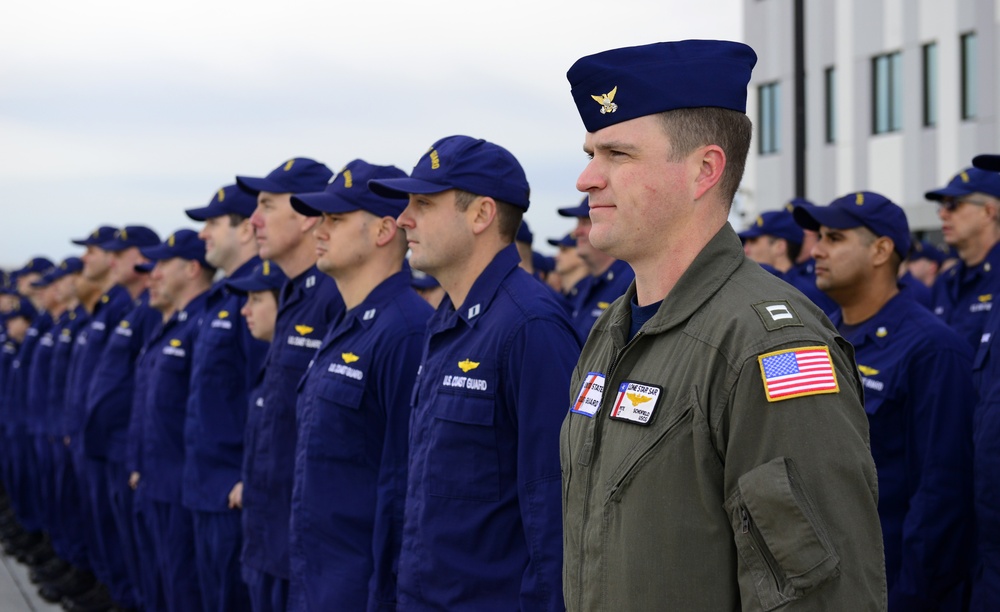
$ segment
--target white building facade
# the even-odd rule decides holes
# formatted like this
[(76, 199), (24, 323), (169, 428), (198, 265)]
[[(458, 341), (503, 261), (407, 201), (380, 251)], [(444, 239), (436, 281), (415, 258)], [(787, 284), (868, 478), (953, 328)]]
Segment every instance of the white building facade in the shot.
[[(935, 206), (924, 200), (924, 192), (944, 185), (979, 153), (1000, 153), (1000, 0), (804, 0), (806, 164), (806, 198), (821, 205), (849, 192), (863, 190), (880, 192), (905, 208), (912, 231), (931, 232), (940, 228)], [(794, 0), (745, 0), (744, 40), (757, 51), (759, 59), (748, 90), (748, 114), (754, 122), (754, 138), (743, 184), (735, 206), (746, 225), (757, 213), (778, 208), (792, 198), (795, 191)]]

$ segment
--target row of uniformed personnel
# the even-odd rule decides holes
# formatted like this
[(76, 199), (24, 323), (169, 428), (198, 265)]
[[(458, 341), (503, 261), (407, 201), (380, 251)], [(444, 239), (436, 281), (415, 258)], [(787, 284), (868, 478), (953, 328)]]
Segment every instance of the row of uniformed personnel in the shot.
[[(458, 135), (437, 141), (409, 174), (355, 159), (336, 175), (308, 158), (290, 159), (264, 178), (240, 177), (190, 217), (205, 221), (203, 243), (191, 232), (177, 232), (162, 243), (145, 227), (103, 228), (89, 237), (75, 291), (81, 304), (54, 322), (47, 382), (36, 389), (31, 373), (47, 351), (26, 332), (4, 371), (4, 480), (26, 541), (44, 526), (70, 571), (42, 587), (57, 595), (96, 584), (67, 607), (236, 610), (443, 609), (798, 609), (915, 609), (931, 601), (961, 609), (971, 579), (974, 609), (992, 609), (996, 572), (990, 546), (981, 546), (975, 575), (971, 573), (971, 449), (951, 442), (972, 438), (974, 404), (980, 534), (994, 526), (989, 448), (979, 430), (991, 422), (997, 358), (988, 351), (996, 317), (982, 293), (964, 312), (969, 290), (991, 267), (968, 254), (941, 293), (942, 317), (981, 321), (975, 366), (982, 400), (976, 405), (970, 348), (897, 288), (896, 271), (908, 253), (909, 232), (901, 209), (876, 193), (849, 194), (826, 207), (798, 205), (793, 218), (817, 234), (815, 285), (837, 304), (833, 325), (800, 293), (748, 261), (726, 219), (749, 143), (744, 90), (756, 56), (744, 44), (687, 40), (612, 51), (581, 59), (568, 73), (592, 158), (578, 182), (588, 201), (562, 213), (579, 219), (574, 235), (595, 285), (635, 273), (623, 299), (587, 306), (578, 288), (573, 311), (598, 318), (589, 336), (574, 329), (562, 300), (520, 268), (515, 238), (528, 202), (528, 184), (517, 159), (498, 145)], [(945, 233), (963, 253), (959, 215), (976, 210), (997, 226), (996, 195), (943, 192)], [(409, 263), (437, 279), (448, 297), (434, 312), (411, 291)], [(8, 318), (8, 333), (15, 333), (30, 307), (22, 299)], [(55, 346), (82, 318), (61, 358)], [(60, 405), (50, 395), (59, 380), (67, 381)], [(228, 280), (211, 285), (217, 267)], [(653, 64), (665, 78), (649, 81)], [(35, 487), (37, 473), (55, 477)], [(55, 560), (37, 576), (60, 569)]]

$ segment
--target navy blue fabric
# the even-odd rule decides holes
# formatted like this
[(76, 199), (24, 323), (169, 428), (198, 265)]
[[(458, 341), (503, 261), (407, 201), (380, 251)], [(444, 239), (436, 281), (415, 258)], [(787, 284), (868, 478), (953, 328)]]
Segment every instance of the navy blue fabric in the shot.
[[(883, 534), (890, 610), (936, 610), (949, 591), (968, 577), (974, 533), (974, 518), (972, 508), (972, 408), (977, 400), (971, 377), (971, 352), (962, 339), (918, 303), (899, 294), (853, 331), (842, 330), (844, 337), (854, 345), (864, 388), (865, 409), (869, 419), (871, 448), (878, 474), (879, 495), (878, 508)], [(838, 314), (833, 323), (841, 323)]]
[(447, 298), (431, 318), (412, 402), (407, 493), (397, 592), (399, 609), (473, 609), (477, 610), (562, 609), (561, 481), (557, 439), (567, 405), (566, 389), (581, 346), (557, 299), (518, 265), (519, 256), (513, 244), (500, 251), (474, 283), (464, 303), (456, 309)]
[(69, 373), (69, 382), (64, 413), (64, 431), (73, 438), (82, 433), (87, 414), (86, 410), (88, 393), (93, 374), (93, 368), (98, 361), (114, 329), (133, 306), (133, 302), (127, 291), (123, 287), (115, 285), (98, 299), (88, 324), (78, 334), (76, 340), (77, 346), (74, 350)]
[(939, 276), (932, 288), (933, 312), (965, 338), (974, 351), (978, 349), (984, 326), (991, 310), (994, 296), (1000, 295), (1000, 242), (988, 252), (982, 262), (974, 266), (967, 266), (963, 260)]
[(585, 341), (598, 317), (619, 297), (624, 294), (636, 276), (628, 263), (622, 260), (615, 260), (607, 270), (600, 275), (586, 277), (573, 288), (570, 300), (571, 322), (581, 342)]
[(395, 609), (396, 576), (406, 485), (406, 470), (411, 393), (422, 351), (424, 332), (433, 310), (410, 286), (410, 271), (406, 268), (383, 282), (332, 327), (298, 387), (297, 417), (298, 429), (290, 530), (290, 610), (336, 610)]
[(815, 283), (815, 261), (810, 259), (798, 264), (793, 264), (792, 268), (780, 276), (784, 280), (799, 290), (828, 316), (832, 317), (834, 313), (839, 312), (839, 305), (817, 287)]
[(195, 537), (192, 512), (177, 503), (168, 503), (148, 500), (146, 519), (148, 530), (154, 542), (154, 549), (156, 553), (156, 569), (165, 601), (165, 609), (169, 612), (198, 612), (202, 610), (201, 584), (198, 577), (195, 550)]
[(297, 386), (331, 324), (343, 314), (344, 304), (333, 280), (313, 266), (285, 284), (280, 297), (273, 341), (265, 359), (264, 370), (256, 385), (263, 390), (262, 406), (252, 405), (247, 420), (243, 476), (243, 509), (244, 539), (241, 560), (244, 565), (284, 580), (288, 579), (289, 526), (296, 440), (295, 404)]
[[(268, 344), (252, 338), (240, 311), (245, 298), (231, 292), (222, 280), (210, 289), (192, 352), (191, 375), (185, 422), (185, 458), (182, 500), (184, 506), (192, 510), (228, 513), (228, 495), (234, 485), (240, 481), (249, 390), (261, 366)], [(233, 279), (246, 277), (262, 261), (254, 256), (230, 275)]]
[(199, 330), (207, 299), (207, 293), (203, 293), (192, 300), (155, 330), (142, 350), (137, 368), (136, 398), (133, 419), (140, 411), (144, 417), (137, 438), (141, 441), (138, 471), (142, 473), (141, 484), (144, 495), (155, 501), (180, 504), (182, 499), (182, 485), (185, 456), (184, 441), (184, 430), (193, 348)]
[(144, 293), (134, 301), (133, 308), (111, 328), (107, 330), (108, 338), (105, 348), (95, 362), (91, 362), (92, 376), (87, 395), (86, 416), (83, 429), (84, 447), (88, 456), (124, 463), (126, 458), (126, 443), (134, 392), (135, 365), (139, 352), (149, 336), (162, 319), (162, 315), (148, 305), (148, 293)]
[(897, 286), (901, 294), (913, 300), (923, 306), (931, 312), (933, 308), (933, 302), (931, 289), (921, 281), (915, 277), (910, 272), (906, 272), (897, 282)]
[(237, 511), (211, 512), (194, 510), (192, 514), (197, 569), (203, 610), (214, 612), (243, 611), (251, 609), (248, 590), (240, 572), (239, 553), (242, 539), (240, 515)]
[(980, 396), (973, 419), (975, 481), (974, 486), (975, 508), (978, 530), (977, 545), (977, 567), (974, 574), (971, 610), (978, 612), (992, 611), (1000, 608), (1000, 480), (997, 476), (1000, 472), (1000, 309), (991, 311), (983, 331), (973, 364), (973, 377)]
[(631, 320), (629, 332), (629, 340), (635, 337), (643, 325), (655, 315), (658, 310), (662, 300), (646, 306), (640, 306), (634, 301), (630, 302), (631, 314)]

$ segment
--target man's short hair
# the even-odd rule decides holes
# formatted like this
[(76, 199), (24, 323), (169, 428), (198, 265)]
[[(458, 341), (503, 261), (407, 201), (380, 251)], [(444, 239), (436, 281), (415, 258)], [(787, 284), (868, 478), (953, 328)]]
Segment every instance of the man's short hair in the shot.
[(679, 161), (698, 147), (714, 144), (722, 148), (726, 156), (726, 163), (720, 185), (728, 209), (733, 201), (743, 175), (752, 136), (752, 122), (746, 114), (733, 110), (711, 107), (699, 107), (670, 110), (658, 114), (661, 120), (664, 131), (671, 141), (671, 161)]
[[(497, 221), (501, 238), (507, 243), (513, 243), (523, 216), (523, 209), (506, 202), (492, 198), (497, 204)], [(462, 212), (466, 211), (473, 201), (482, 196), (456, 188), (456, 207)]]
[(245, 216), (238, 213), (227, 213), (225, 216), (229, 218), (230, 227), (236, 227), (249, 218)]

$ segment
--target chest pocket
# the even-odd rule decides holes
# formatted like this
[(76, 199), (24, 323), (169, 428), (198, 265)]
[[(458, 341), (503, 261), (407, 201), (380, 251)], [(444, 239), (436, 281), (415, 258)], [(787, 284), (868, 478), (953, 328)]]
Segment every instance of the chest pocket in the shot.
[(345, 460), (351, 463), (364, 463), (367, 431), (365, 411), (361, 410), (364, 386), (330, 377), (324, 377), (317, 385), (314, 405), (311, 414), (307, 415), (309, 429), (307, 447), (310, 456), (315, 458)]
[(499, 501), (499, 463), (496, 434), (494, 423), (495, 398), (491, 395), (445, 392), (438, 395), (432, 412), (434, 419), (431, 425), (430, 446), (428, 458), (428, 489), (431, 495), (480, 501)]

